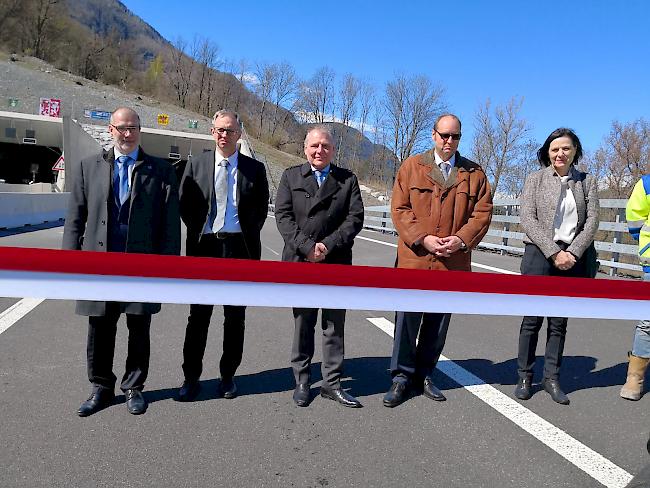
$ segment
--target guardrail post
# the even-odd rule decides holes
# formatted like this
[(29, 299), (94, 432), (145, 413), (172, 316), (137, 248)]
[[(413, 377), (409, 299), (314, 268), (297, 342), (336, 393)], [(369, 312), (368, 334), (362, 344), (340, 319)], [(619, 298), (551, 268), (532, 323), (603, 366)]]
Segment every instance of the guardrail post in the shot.
[[(382, 216), (381, 227), (384, 229), (388, 226), (386, 226), (387, 213), (383, 211)], [(382, 233), (386, 233), (386, 231), (387, 230), (382, 230)]]
[[(504, 222), (504, 223), (502, 230), (507, 233), (510, 229), (510, 222)], [(505, 208), (505, 216), (510, 216), (512, 207), (510, 205), (506, 205)], [(504, 236), (502, 236), (502, 245), (507, 247), (508, 243), (508, 238)], [(500, 255), (505, 255), (506, 253), (505, 249), (501, 249), (500, 251)]]
[[(619, 208), (616, 213), (615, 222), (620, 223), (621, 221), (625, 221), (625, 208)], [(622, 238), (622, 234), (619, 230), (614, 232), (614, 237), (612, 241), (613, 244), (620, 243)], [(612, 252), (612, 260), (614, 263), (618, 263), (621, 255), (617, 252)], [(609, 276), (613, 276), (617, 268), (613, 267), (610, 267)]]

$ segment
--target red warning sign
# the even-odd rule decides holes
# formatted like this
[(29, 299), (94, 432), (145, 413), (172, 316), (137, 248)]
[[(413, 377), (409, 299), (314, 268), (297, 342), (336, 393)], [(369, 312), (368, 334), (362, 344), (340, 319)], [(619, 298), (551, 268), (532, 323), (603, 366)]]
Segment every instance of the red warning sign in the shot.
[(53, 167), (52, 168), (53, 171), (63, 171), (65, 168), (64, 160), (64, 156), (62, 154), (57, 160)]

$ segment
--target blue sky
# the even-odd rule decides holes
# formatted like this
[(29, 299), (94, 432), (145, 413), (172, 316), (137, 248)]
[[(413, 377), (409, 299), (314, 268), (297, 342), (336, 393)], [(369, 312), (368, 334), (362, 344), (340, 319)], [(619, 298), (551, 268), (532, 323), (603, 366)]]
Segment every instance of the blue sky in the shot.
[[(540, 142), (556, 127), (567, 126), (575, 129), (587, 150), (595, 151), (614, 120), (629, 122), (641, 117), (650, 118), (650, 4), (646, 0), (508, 1), (451, 0), (446, 2), (422, 1), (354, 1), (304, 2), (289, 0), (283, 2), (170, 0), (122, 0), (124, 4), (170, 40), (180, 35), (189, 40), (196, 34), (210, 37), (218, 44), (224, 58), (274, 62), (286, 60), (294, 66), (301, 77), (308, 78), (321, 66), (328, 65), (340, 76), (348, 72), (372, 82), (381, 90), (396, 73), (425, 74), (446, 88), (446, 102), (464, 123), (463, 133), (469, 136), (475, 111), (489, 97), (495, 103), (505, 103), (513, 96), (524, 97), (522, 113), (533, 127), (532, 136)], [(468, 152), (471, 136), (462, 138), (461, 151)]]

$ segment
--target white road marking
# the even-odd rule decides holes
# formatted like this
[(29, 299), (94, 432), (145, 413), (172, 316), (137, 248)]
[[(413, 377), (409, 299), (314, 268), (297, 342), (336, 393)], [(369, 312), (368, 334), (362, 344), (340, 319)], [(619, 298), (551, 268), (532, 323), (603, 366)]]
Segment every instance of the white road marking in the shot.
[(265, 245), (262, 246), (267, 250), (271, 252), (277, 256), (278, 256), (281, 254), (271, 248)]
[[(500, 391), (441, 354), (437, 367), (440, 371), (498, 412), (590, 476), (608, 488), (624, 488), (632, 480), (632, 475), (603, 456), (575, 439), (565, 432), (523, 406)], [(394, 334), (394, 323), (383, 317), (366, 319), (392, 338)]]
[(44, 301), (44, 299), (36, 298), (24, 298), (7, 309), (0, 313), (0, 334), (2, 334), (19, 320), (35, 308)]
[[(521, 274), (519, 272), (515, 272), (508, 270), (491, 266), (478, 263), (474, 262), (471, 262), (471, 266), (492, 271), (503, 274), (517, 275)], [(356, 238), (359, 239), (388, 246), (393, 247), (397, 247), (397, 244), (379, 240), (369, 238), (357, 235)]]

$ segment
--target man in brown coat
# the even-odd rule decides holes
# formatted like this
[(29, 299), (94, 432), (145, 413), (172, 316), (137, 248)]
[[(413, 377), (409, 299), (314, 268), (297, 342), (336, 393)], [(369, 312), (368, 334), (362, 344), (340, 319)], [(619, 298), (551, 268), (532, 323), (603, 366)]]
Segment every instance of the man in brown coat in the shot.
[[(436, 148), (404, 160), (398, 172), (393, 189), (391, 204), (392, 219), (399, 235), (397, 258), (397, 267), (402, 268), (453, 271), (471, 271), (471, 250), (479, 243), (487, 231), (491, 220), (492, 202), (490, 187), (485, 174), (479, 165), (461, 156), (457, 151), (461, 135), (461, 122), (456, 115), (444, 114), (435, 121), (432, 137)], [(406, 400), (411, 394), (421, 392), (432, 400), (441, 401), (447, 399), (433, 383), (431, 376), (444, 346), (451, 314), (397, 311), (396, 316), (395, 336), (391, 364), (392, 386), (383, 399), (384, 406), (394, 407)]]

